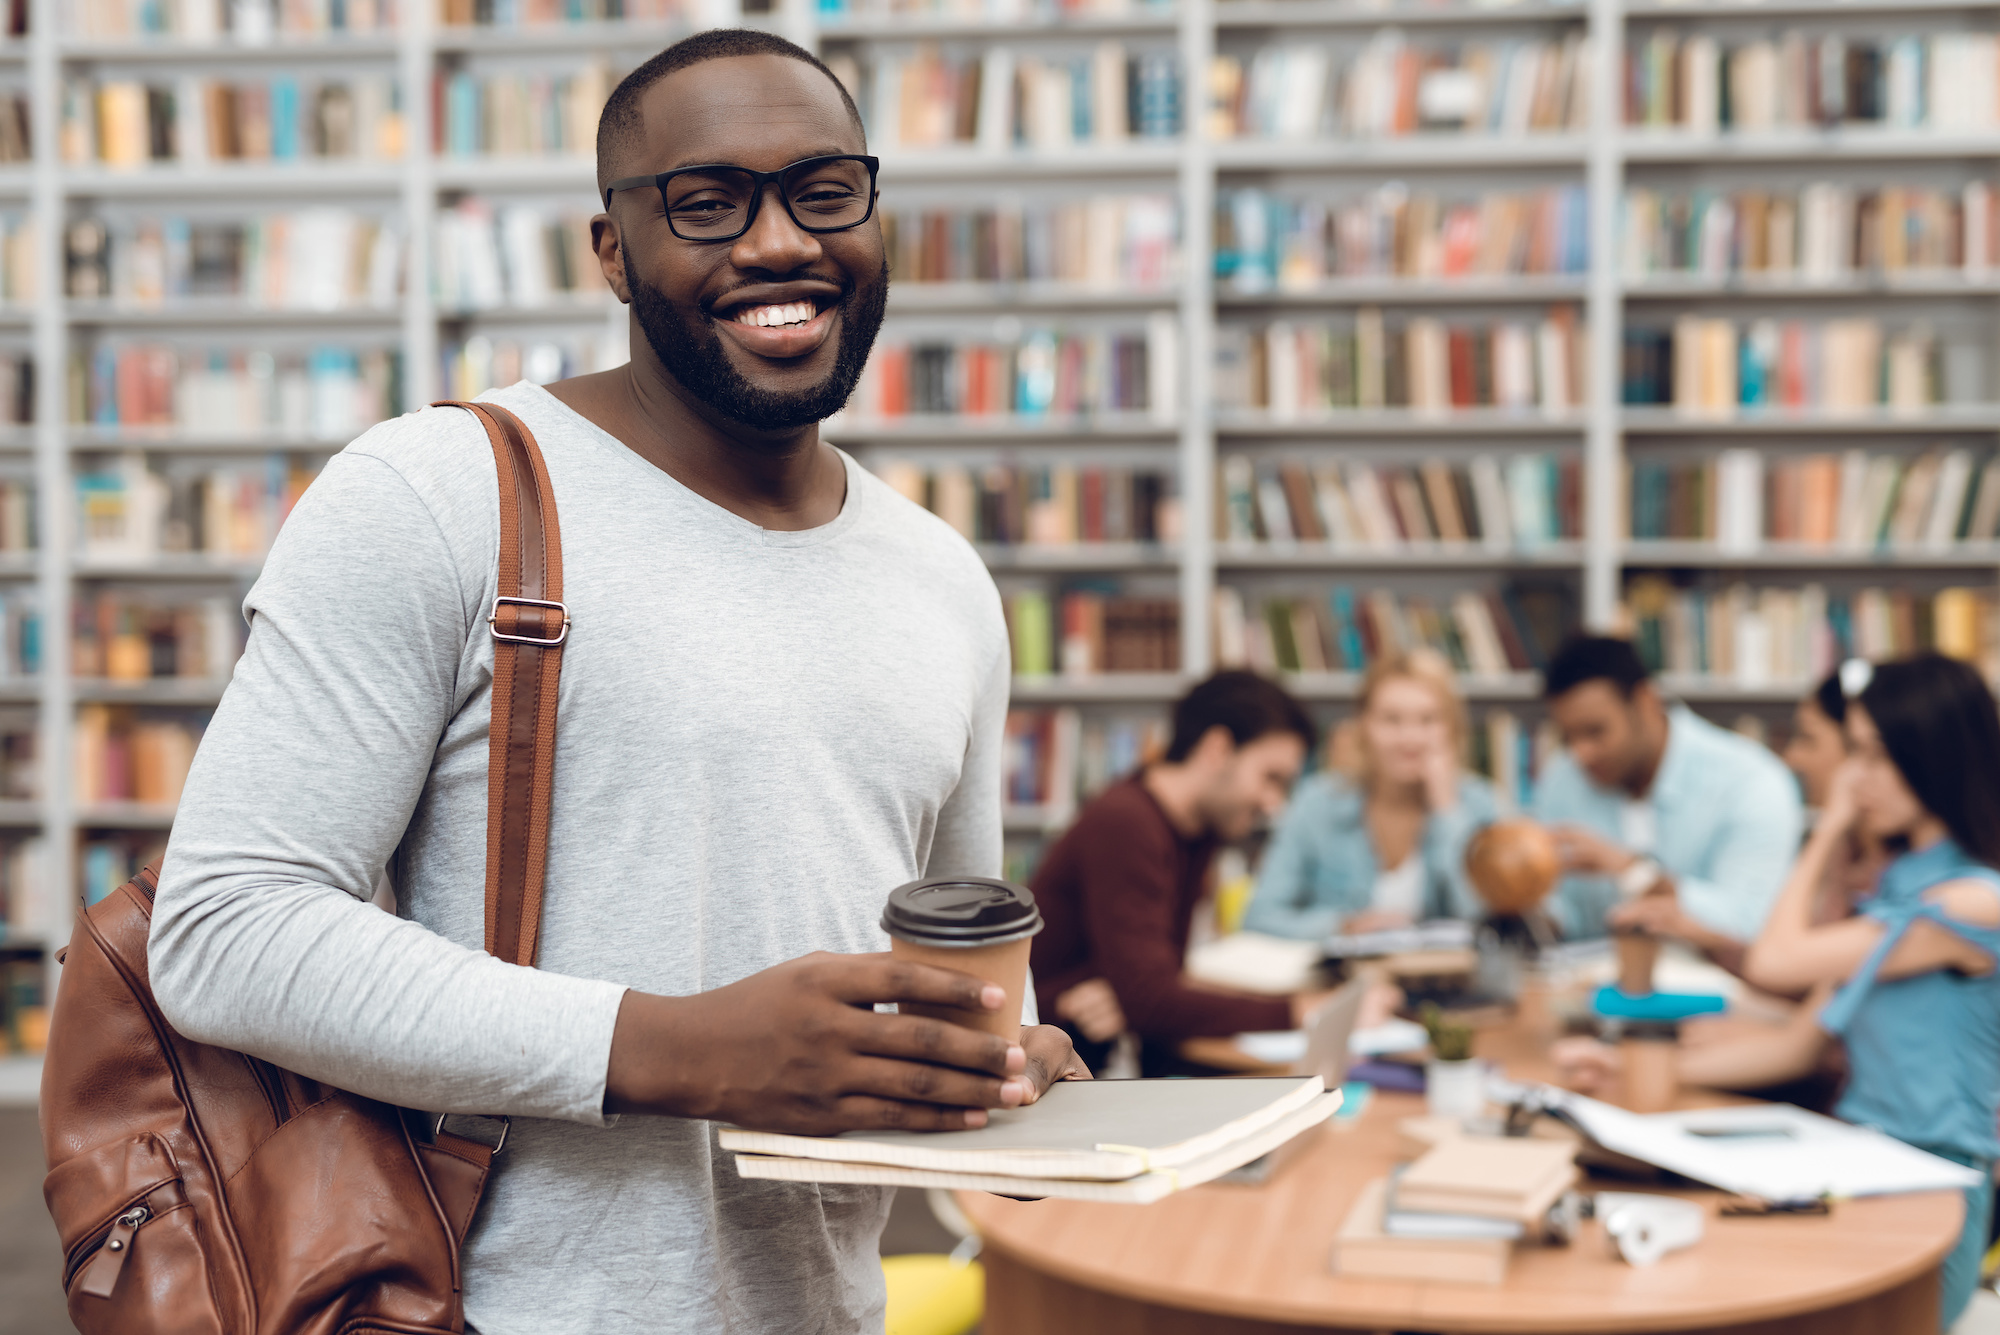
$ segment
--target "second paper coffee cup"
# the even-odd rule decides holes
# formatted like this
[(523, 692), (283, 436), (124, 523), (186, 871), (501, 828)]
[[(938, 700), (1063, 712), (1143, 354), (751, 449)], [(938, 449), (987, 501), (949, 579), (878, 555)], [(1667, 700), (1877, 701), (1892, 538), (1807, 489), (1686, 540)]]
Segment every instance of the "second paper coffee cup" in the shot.
[(991, 1032), (1012, 1042), (1017, 1042), (1032, 938), (1044, 925), (1030, 890), (1006, 881), (983, 878), (957, 877), (916, 881), (891, 892), (880, 923), (891, 938), (895, 956), (967, 973), (1002, 987), (1007, 997), (999, 1011), (979, 1011), (901, 1003), (902, 1013), (924, 1015)]

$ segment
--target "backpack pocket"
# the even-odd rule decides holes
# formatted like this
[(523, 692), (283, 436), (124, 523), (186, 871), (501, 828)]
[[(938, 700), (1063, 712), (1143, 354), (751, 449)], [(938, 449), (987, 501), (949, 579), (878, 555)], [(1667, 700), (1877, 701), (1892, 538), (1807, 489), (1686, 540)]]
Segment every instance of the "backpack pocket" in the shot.
[(143, 1329), (151, 1335), (219, 1335), (222, 1328), (196, 1214), (183, 1192), (180, 1170), (162, 1139), (149, 1133), (66, 1160), (46, 1177), (43, 1192), (65, 1248), (64, 1284), (72, 1320), (81, 1335), (106, 1335)]

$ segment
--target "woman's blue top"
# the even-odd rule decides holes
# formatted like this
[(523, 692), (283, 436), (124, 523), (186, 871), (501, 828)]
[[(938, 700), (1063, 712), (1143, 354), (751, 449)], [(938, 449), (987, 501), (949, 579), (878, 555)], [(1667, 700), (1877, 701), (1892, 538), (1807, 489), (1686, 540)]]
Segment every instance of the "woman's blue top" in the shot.
[[(1296, 789), (1261, 866), (1254, 894), (1242, 924), (1247, 930), (1300, 939), (1319, 939), (1333, 933), (1344, 919), (1370, 907), (1379, 868), (1366, 820), (1366, 799), (1358, 784), (1345, 775), (1325, 770), (1308, 777)], [(1464, 872), (1464, 849), (1472, 834), (1496, 818), (1499, 810), (1490, 786), (1473, 775), (1460, 775), (1456, 806), (1427, 820), (1419, 846), (1424, 872), (1423, 917), (1472, 917), (1484, 911)]]
[(1884, 870), (1875, 895), (1861, 905), (1861, 912), (1885, 925), (1884, 937), (1853, 978), (1838, 991), (1819, 1017), (1822, 1028), (1845, 1039), (1851, 1075), (1835, 1113), (1847, 1122), (1874, 1127), (1906, 1143), (1988, 1160), (2000, 1153), (1995, 1117), (2000, 1117), (2000, 969), (1977, 978), (1942, 969), (1891, 982), (1876, 978), (1883, 961), (1915, 920), (1928, 917), (2000, 961), (2000, 928), (1977, 927), (1951, 918), (1921, 898), (1926, 891), (1946, 881), (1974, 878), (2000, 890), (2000, 872), (1972, 859), (1948, 837), (1924, 849), (1899, 856)]

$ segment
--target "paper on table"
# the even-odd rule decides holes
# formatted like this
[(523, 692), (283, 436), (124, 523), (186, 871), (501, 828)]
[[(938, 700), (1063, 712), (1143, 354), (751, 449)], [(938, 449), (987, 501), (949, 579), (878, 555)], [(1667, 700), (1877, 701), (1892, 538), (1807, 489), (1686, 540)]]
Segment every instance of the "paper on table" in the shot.
[(1455, 919), (1438, 919), (1410, 927), (1356, 934), (1334, 934), (1323, 944), (1326, 955), (1337, 958), (1357, 958), (1435, 950), (1462, 950), (1472, 946), (1474, 933), (1472, 923)]
[[(1416, 1051), (1426, 1047), (1429, 1038), (1420, 1024), (1399, 1019), (1392, 1019), (1381, 1024), (1354, 1030), (1349, 1037), (1348, 1052), (1355, 1057)], [(1267, 1065), (1291, 1065), (1303, 1059), (1307, 1048), (1307, 1036), (1304, 1030), (1246, 1032), (1236, 1036), (1235, 1044), (1247, 1057)]]
[(1914, 1148), (1881, 1133), (1817, 1115), (1791, 1105), (1765, 1104), (1641, 1116), (1579, 1095), (1567, 1094), (1558, 1103), (1603, 1147), (1722, 1189), (1776, 1200), (1826, 1195), (1846, 1197), (1974, 1187), (1982, 1180), (1978, 1172)]
[(1275, 937), (1253, 932), (1238, 932), (1207, 943), (1190, 951), (1186, 961), (1187, 974), (1198, 981), (1263, 994), (1286, 994), (1306, 990), (1323, 953), (1319, 942)]

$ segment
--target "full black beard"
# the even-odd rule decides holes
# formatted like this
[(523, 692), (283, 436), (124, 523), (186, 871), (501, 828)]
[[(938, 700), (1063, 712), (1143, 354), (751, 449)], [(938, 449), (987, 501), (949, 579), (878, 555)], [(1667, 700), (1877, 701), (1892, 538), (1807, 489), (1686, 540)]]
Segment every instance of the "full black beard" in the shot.
[(838, 303), (843, 316), (835, 365), (817, 386), (790, 392), (774, 392), (754, 386), (729, 363), (717, 334), (700, 322), (712, 318), (699, 313), (687, 315), (659, 290), (638, 280), (626, 253), (625, 270), (634, 312), (651, 348), (665, 368), (691, 394), (725, 418), (758, 431), (783, 432), (816, 423), (839, 411), (854, 391), (885, 316), (889, 272), (886, 260), (876, 282), (854, 287)]

